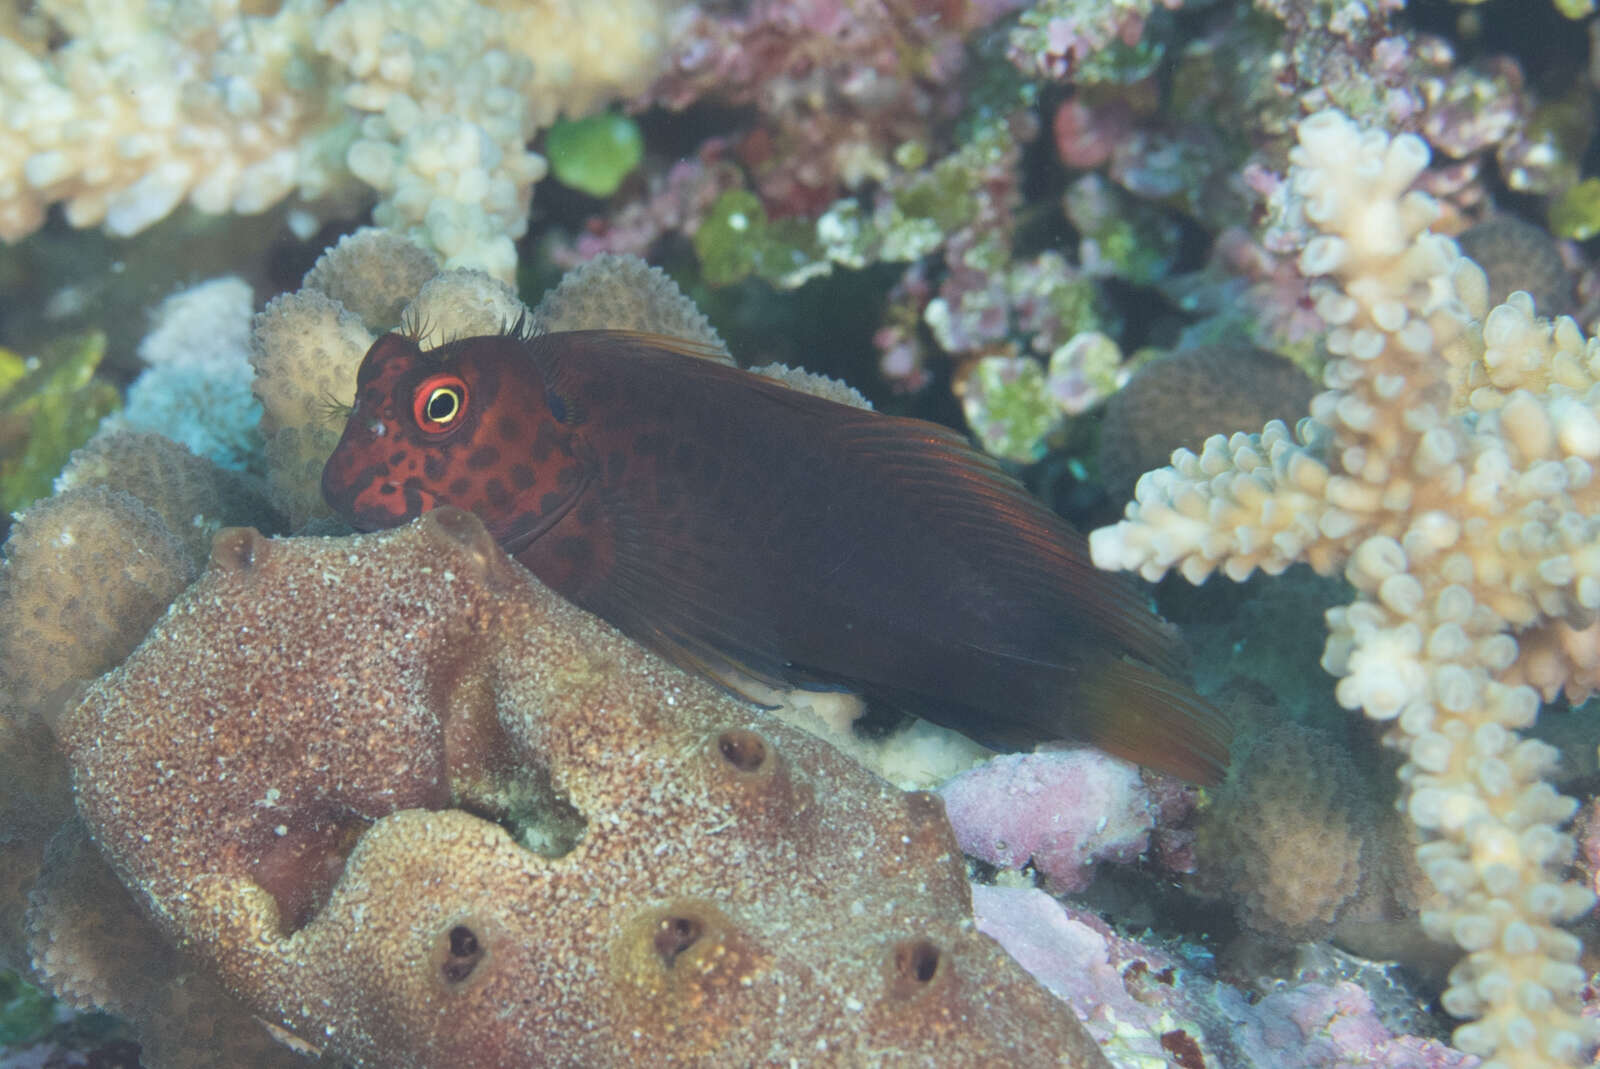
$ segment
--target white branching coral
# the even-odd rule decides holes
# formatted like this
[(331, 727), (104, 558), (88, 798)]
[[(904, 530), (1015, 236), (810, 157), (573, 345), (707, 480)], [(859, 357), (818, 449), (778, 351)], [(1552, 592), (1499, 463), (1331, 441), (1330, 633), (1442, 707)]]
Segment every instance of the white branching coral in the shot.
[(1389, 726), (1388, 740), (1405, 754), (1403, 805), (1425, 836), (1417, 857), (1444, 902), (1421, 917), (1429, 933), (1466, 951), (1441, 1001), (1452, 1014), (1474, 1020), (1456, 1029), (1457, 1046), (1486, 1056), (1485, 1069), (1577, 1065), (1594, 1039), (1594, 1023), (1579, 1016), (1580, 942), (1561, 927), (1592, 907), (1593, 894), (1561, 876), (1575, 849), (1563, 828), (1576, 806), (1545, 783), (1557, 757), (1551, 746), (1518, 735), (1536, 720), (1541, 692), (1585, 698), (1597, 679), (1594, 646), (1578, 629), (1594, 623), (1600, 598), (1600, 347), (1569, 320), (1544, 321), (1521, 294), (1486, 315), (1484, 276), (1448, 239), (1428, 232), (1437, 206), (1410, 186), (1429, 160), (1420, 139), (1361, 130), (1341, 114), (1326, 111), (1302, 121), (1290, 176), (1293, 205), (1316, 232), (1299, 259), (1306, 276), (1328, 276), (1317, 288), (1317, 310), (1329, 324), (1327, 386), (1294, 436), (1280, 423), (1174, 454), (1172, 467), (1145, 474), (1124, 520), (1090, 536), (1095, 563), (1155, 578), (1174, 568), (1196, 583), (1218, 568), (1234, 579), (1304, 561), (1326, 575), (1341, 568), (1358, 593), (1353, 604), (1331, 611), (1323, 665), (1336, 676), (1339, 702)]
[(514, 241), (524, 233), (532, 187), (545, 173), (545, 162), (526, 145), (560, 113), (581, 114), (645, 88), (666, 42), (665, 21), (677, 0), (530, 0), (343, 0), (287, 0), (261, 16), (241, 0), (40, 0), (29, 15), (0, 23), (0, 239), (14, 241), (37, 229), (50, 205), (60, 202), (74, 226), (103, 226), (115, 236), (137, 233), (187, 200), (202, 211), (254, 213), (295, 195), (306, 209), (298, 218), (310, 228), (320, 214), (344, 211), (376, 192), (375, 221), (428, 247), (449, 267), (473, 267), (507, 279), (515, 269)]

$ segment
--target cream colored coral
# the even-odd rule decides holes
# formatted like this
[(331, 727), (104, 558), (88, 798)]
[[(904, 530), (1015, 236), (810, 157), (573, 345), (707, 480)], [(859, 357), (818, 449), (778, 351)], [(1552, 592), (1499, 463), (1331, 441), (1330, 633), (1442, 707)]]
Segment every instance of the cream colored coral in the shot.
[[(347, 213), (375, 190), (374, 220), (438, 252), (447, 266), (479, 268), (505, 280), (516, 268), (515, 240), (525, 231), (532, 186), (545, 174), (545, 162), (525, 146), (560, 113), (583, 114), (646, 86), (665, 43), (665, 22), (678, 0), (623, 0), (608, 3), (381, 0), (287, 0), (268, 15), (249, 14), (240, 0), (154, 0), (125, 4), (91, 0), (42, 0), (33, 19), (48, 21), (43, 31), (0, 38), (0, 239), (16, 240), (40, 226), (50, 205), (62, 201), (70, 223), (135, 234), (186, 201), (206, 212), (259, 213), (293, 194), (311, 211), (296, 218), (310, 228), (317, 214)], [(66, 35), (64, 46), (45, 49), (46, 30)]]
[(633, 256), (602, 254), (568, 272), (557, 286), (546, 292), (534, 311), (536, 329), (547, 332), (603, 327), (651, 332), (686, 339), (719, 353), (723, 363), (735, 363), (720, 336), (694, 302), (688, 299), (665, 272)]
[[(274, 505), (286, 514), (293, 529), (329, 515), (320, 493), (321, 470), (343, 431), (345, 411), (354, 399), (356, 373), (366, 353), (380, 333), (392, 329), (415, 330), (430, 347), (458, 337), (497, 332), (528, 312), (509, 286), (480, 272), (457, 269), (437, 272), (436, 262), (405, 238), (374, 227), (350, 236), (326, 253), (310, 271), (301, 290), (275, 298), (255, 319), (252, 341), (253, 388), (263, 407), (262, 429), (266, 440), (269, 488)], [(351, 301), (361, 314), (350, 311), (340, 298)]]
[(1426, 195), (1408, 190), (1429, 159), (1421, 140), (1362, 130), (1335, 112), (1302, 121), (1291, 173), (1294, 209), (1319, 232), (1301, 253), (1301, 272), (1318, 277), (1317, 310), (1329, 324), (1327, 386), (1293, 438), (1282, 425), (1208, 441), (1199, 456), (1179, 450), (1171, 468), (1145, 475), (1123, 521), (1090, 536), (1095, 563), (1156, 577), (1175, 567), (1196, 582), (1218, 568), (1234, 578), (1304, 560), (1324, 574), (1341, 568), (1358, 593), (1352, 605), (1331, 611), (1324, 665), (1339, 678), (1337, 699), (1389, 725), (1389, 741), (1406, 754), (1404, 810), (1425, 833), (1417, 861), (1446, 903), (1421, 916), (1426, 931), (1467, 951), (1441, 1001), (1452, 1014), (1478, 1019), (1456, 1030), (1456, 1045), (1486, 1057), (1485, 1069), (1578, 1064), (1596, 1029), (1578, 1014), (1580, 942), (1559, 927), (1591, 908), (1593, 895), (1560, 876), (1574, 843), (1561, 829), (1576, 807), (1544, 782), (1556, 760), (1552, 747), (1517, 735), (1537, 717), (1540, 690), (1583, 696), (1593, 685), (1592, 655), (1559, 628), (1592, 625), (1600, 599), (1600, 522), (1594, 464), (1600, 456), (1600, 358), (1571, 320), (1541, 321), (1524, 294), (1484, 314), (1484, 277), (1447, 239), (1427, 232), (1437, 208)]
[(1526, 682), (1541, 692), (1547, 702), (1558, 694), (1564, 694), (1572, 705), (1577, 706), (1600, 688), (1600, 623), (1577, 629), (1563, 621), (1552, 621), (1518, 636), (1519, 658), (1507, 675), (1507, 682)]
[(339, 177), (335, 162), (309, 136), (325, 124), (322, 94), (308, 91), (318, 76), (309, 49), (311, 28), (323, 5), (315, 0), (290, 0), (272, 16), (246, 19), (235, 5), (186, 2), (141, 5), (54, 0), (37, 6), (72, 38), (64, 46), (35, 56), (18, 40), (0, 39), (0, 235), (14, 241), (39, 227), (50, 204), (65, 201), (67, 219), (77, 226), (101, 225), (117, 236), (137, 233), (187, 199), (206, 212), (259, 212), (296, 190), (308, 200), (329, 194)]
[(325, 250), (302, 281), (302, 288), (319, 291), (353, 313), (370, 332), (380, 332), (396, 328), (407, 304), (440, 268), (435, 257), (410, 241), (377, 228), (363, 228), (342, 237), (335, 245)]
[(530, 313), (511, 287), (477, 271), (451, 270), (439, 273), (423, 285), (404, 313), (403, 321), (407, 329), (413, 331), (424, 349), (434, 348), (457, 339), (506, 332)]

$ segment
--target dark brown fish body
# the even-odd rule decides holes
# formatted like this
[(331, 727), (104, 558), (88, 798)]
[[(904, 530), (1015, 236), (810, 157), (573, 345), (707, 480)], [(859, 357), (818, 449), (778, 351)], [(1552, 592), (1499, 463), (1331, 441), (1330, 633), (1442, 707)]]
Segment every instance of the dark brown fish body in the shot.
[(475, 511), (507, 551), (560, 593), (683, 663), (724, 680), (742, 673), (776, 686), (839, 685), (890, 702), (1005, 749), (1052, 738), (1085, 737), (1120, 754), (1200, 780), (1213, 778), (1225, 759), (1225, 727), (1213, 711), (1169, 676), (1179, 670), (1177, 643), (1130, 584), (1092, 568), (1082, 539), (955, 434), (937, 426), (840, 405), (693, 355), (685, 342), (626, 332), (470, 338), (425, 354), (396, 334), (379, 340), (360, 369), (355, 410), (323, 477), (329, 505), (360, 529), (393, 526), (443, 503)]

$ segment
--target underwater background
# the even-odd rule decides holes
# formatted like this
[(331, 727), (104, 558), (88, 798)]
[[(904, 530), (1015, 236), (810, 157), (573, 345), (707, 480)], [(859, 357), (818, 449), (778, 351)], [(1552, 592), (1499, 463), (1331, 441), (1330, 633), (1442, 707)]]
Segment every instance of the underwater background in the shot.
[[(0, 5), (0, 961), (0, 1066), (683, 1064), (1470, 1067), (1590, 1065), (1596, 1036), (1597, 727), (1587, 699), (1600, 683), (1600, 346), (1600, 162), (1594, 137), (1600, 57), (1592, 0), (626, 0), (34, 1)], [(621, 327), (687, 340), (712, 358), (837, 402), (949, 427), (1089, 539), (1079, 563), (1129, 573), (1187, 650), (1181, 674), (1233, 727), (1226, 773), (1198, 785), (1067, 740), (998, 755), (906, 708), (823, 688), (767, 688), (764, 713), (678, 671), (546, 595), (466, 517), (355, 536), (324, 500), (321, 473), (352, 408), (361, 356), (390, 330), (432, 347), (521, 324), (543, 331)], [(761, 489), (729, 526), (837, 524), (825, 480), (773, 481), (833, 456), (821, 440), (784, 465), (726, 433), (709, 448)], [(1157, 765), (1184, 746), (1132, 715), (1117, 750)]]

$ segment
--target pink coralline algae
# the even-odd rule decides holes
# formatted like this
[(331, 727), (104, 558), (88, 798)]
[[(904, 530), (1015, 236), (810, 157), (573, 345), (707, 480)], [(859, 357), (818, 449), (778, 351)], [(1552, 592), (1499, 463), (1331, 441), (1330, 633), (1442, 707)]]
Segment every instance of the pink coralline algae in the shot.
[(1113, 1063), (1120, 1066), (1160, 1065), (1196, 1069), (1471, 1069), (1480, 1062), (1433, 1039), (1394, 1031), (1362, 988), (1349, 981), (1299, 980), (1276, 984), (1257, 997), (1205, 977), (1197, 963), (1205, 954), (1180, 945), (1164, 948), (1121, 936), (1095, 914), (1060, 904), (1038, 889), (974, 887), (974, 906), (979, 930), (994, 938), (1044, 985), (1075, 1008)]
[(1396, 1035), (1377, 1015), (1372, 999), (1361, 987), (1347, 980), (1331, 984), (1319, 982), (1285, 985), (1252, 1005), (1237, 992), (1218, 988), (1218, 1002), (1237, 1030), (1234, 1041), (1255, 1065), (1298, 1066), (1319, 1069), (1473, 1069), (1481, 1059), (1449, 1048), (1437, 1040), (1411, 1035)]
[(1010, 50), (1012, 61), (1026, 71), (1040, 77), (1055, 79), (1112, 78), (1129, 81), (1126, 68), (1142, 71), (1150, 60), (1136, 57), (1151, 13), (1158, 8), (1178, 9), (1184, 0), (1045, 0), (1030, 7), (1012, 35)]
[(756, 107), (762, 120), (741, 142), (738, 153), (754, 177), (757, 190), (772, 215), (816, 214), (847, 190), (889, 175), (893, 150), (903, 142), (926, 140), (929, 120), (953, 118), (961, 105), (960, 73), (965, 63), (964, 35), (1002, 13), (1006, 4), (911, 3), (759, 0), (734, 12), (698, 10), (677, 38), (681, 42), (649, 96), (674, 111), (697, 102)]
[(1159, 810), (1137, 767), (1088, 748), (1002, 756), (947, 783), (940, 789), (962, 852), (1005, 869), (1019, 869), (1031, 862), (1050, 890), (1061, 893), (1079, 892), (1090, 884), (1096, 862), (1130, 862), (1147, 850)]

